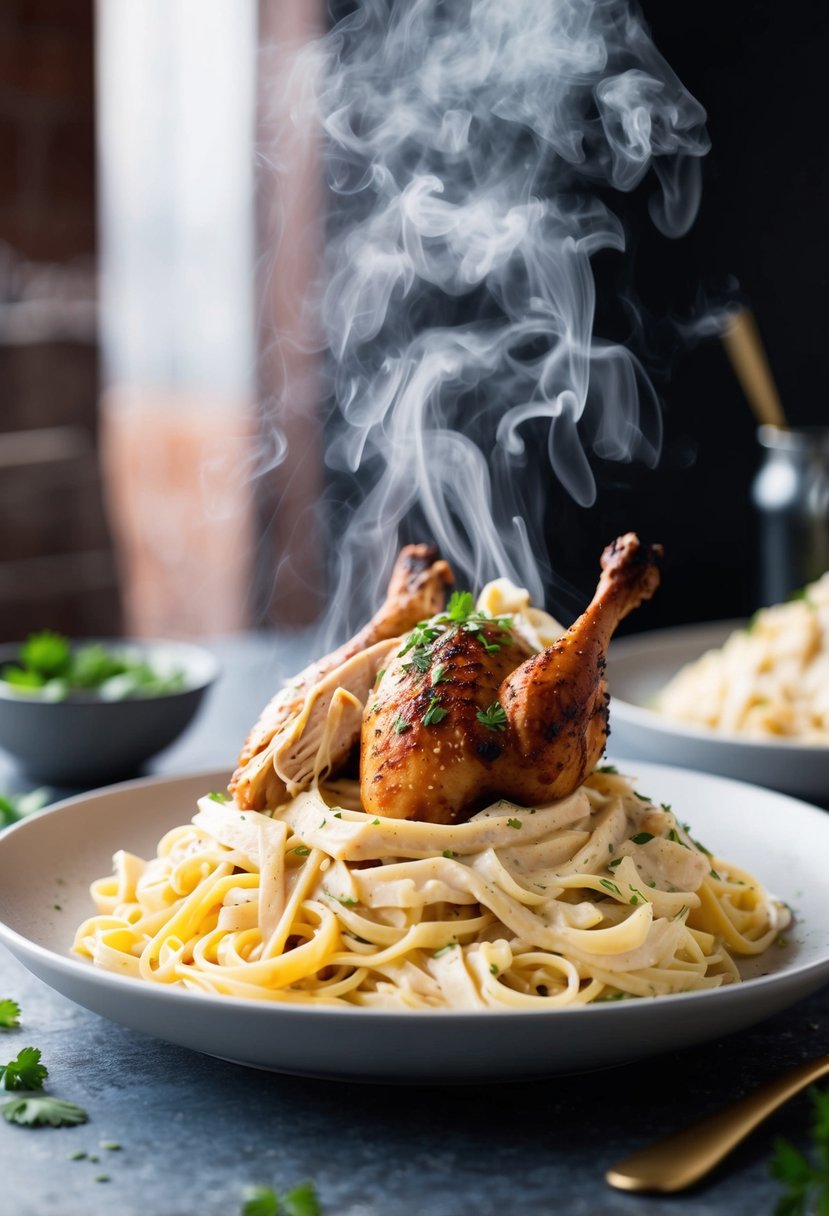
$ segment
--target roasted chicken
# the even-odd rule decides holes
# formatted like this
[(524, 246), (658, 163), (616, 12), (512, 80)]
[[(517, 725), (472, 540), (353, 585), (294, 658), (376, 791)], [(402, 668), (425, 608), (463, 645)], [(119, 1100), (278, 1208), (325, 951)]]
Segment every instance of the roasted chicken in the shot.
[(403, 634), (442, 609), (453, 578), (447, 562), (438, 559), (435, 547), (422, 544), (403, 547), (393, 570), (384, 603), (367, 625), (345, 644), (300, 672), (268, 703), (246, 739), (228, 789), (242, 809), (261, 809), (274, 806), (288, 794), (308, 784), (315, 774), (338, 769), (359, 740), (363, 708), (378, 671)]
[(420, 625), (404, 642), (377, 684), (366, 705), (361, 742), (361, 800), (367, 813), (450, 824), (461, 821), (499, 796), (530, 807), (567, 796), (577, 788), (599, 760), (608, 736), (608, 697), (604, 675), (607, 647), (618, 622), (652, 594), (658, 586), (660, 546), (646, 547), (630, 532), (604, 550), (596, 594), (587, 609), (555, 643), (533, 655), (506, 618), (492, 620), (461, 605)]

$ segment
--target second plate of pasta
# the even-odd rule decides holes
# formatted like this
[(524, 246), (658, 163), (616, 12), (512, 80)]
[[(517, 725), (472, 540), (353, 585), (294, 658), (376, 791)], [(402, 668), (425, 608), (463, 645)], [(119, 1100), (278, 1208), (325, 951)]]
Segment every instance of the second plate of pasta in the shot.
[[(750, 670), (742, 682), (738, 672), (699, 667), (700, 688), (695, 694), (686, 683), (682, 696), (698, 700), (697, 721), (667, 715), (659, 706), (659, 697), (681, 672), (744, 633), (747, 621), (724, 621), (648, 632), (615, 640), (610, 647), (607, 672), (611, 701), (612, 746), (621, 754), (648, 761), (667, 763), (746, 781), (823, 804), (829, 802), (829, 742), (818, 741), (816, 731), (807, 739), (780, 733), (780, 722), (793, 711), (790, 704), (772, 705), (765, 687), (753, 688)], [(751, 715), (760, 721), (756, 734), (747, 735), (725, 725), (706, 726), (706, 719), (716, 714), (721, 723), (729, 716), (739, 722)], [(726, 687), (731, 705), (718, 707), (725, 694)], [(768, 666), (770, 659), (761, 657), (760, 666)], [(729, 662), (740, 659), (730, 651)], [(785, 685), (786, 672), (779, 679)]]

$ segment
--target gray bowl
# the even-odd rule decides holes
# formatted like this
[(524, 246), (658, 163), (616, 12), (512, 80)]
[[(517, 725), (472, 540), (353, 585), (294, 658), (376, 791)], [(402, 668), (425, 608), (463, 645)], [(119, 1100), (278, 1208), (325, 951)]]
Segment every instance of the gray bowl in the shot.
[[(12, 690), (0, 682), (0, 747), (13, 757), (26, 777), (39, 783), (67, 787), (102, 785), (135, 775), (146, 761), (173, 743), (191, 722), (206, 693), (219, 674), (219, 663), (209, 651), (189, 643), (161, 640), (83, 639), (77, 646), (94, 641), (145, 660), (160, 672), (184, 671), (186, 684), (180, 690), (163, 694), (106, 701), (92, 693), (74, 694), (62, 701), (50, 701)], [(21, 643), (0, 645), (0, 669), (17, 659)]]

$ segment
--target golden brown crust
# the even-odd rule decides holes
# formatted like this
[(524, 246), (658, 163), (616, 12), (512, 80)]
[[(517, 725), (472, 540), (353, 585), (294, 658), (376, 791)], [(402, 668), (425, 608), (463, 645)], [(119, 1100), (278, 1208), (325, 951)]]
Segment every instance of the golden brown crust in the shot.
[[(630, 532), (608, 546), (601, 558), (602, 573), (593, 599), (585, 612), (557, 642), (531, 658), (514, 635), (506, 640), (494, 623), (477, 633), (451, 628), (426, 648), (422, 673), (411, 665), (411, 651), (400, 655), (387, 670), (366, 708), (362, 729), (361, 788), (363, 804), (370, 813), (444, 823), (458, 822), (498, 796), (531, 806), (568, 796), (580, 785), (602, 755), (608, 734), (608, 695), (604, 675), (607, 647), (619, 621), (654, 592), (659, 582), (660, 546), (646, 547)], [(497, 700), (505, 716), (497, 726), (486, 726), (478, 716)], [(435, 702), (444, 716), (430, 722), (429, 707)], [(440, 670), (440, 682), (434, 683), (436, 668)]]

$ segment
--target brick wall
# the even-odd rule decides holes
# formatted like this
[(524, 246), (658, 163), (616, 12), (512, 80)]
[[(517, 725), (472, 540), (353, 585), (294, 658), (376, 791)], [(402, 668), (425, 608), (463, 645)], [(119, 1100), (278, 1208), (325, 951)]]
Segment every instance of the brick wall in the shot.
[(94, 96), (93, 0), (2, 0), (0, 7), (0, 237), (24, 255), (37, 260), (58, 260), (95, 251)]
[(96, 248), (94, 39), (93, 0), (2, 0), (0, 7), (0, 641), (18, 639), (31, 629), (49, 627), (79, 635), (119, 633), (121, 616), (116, 569), (102, 497), (97, 445), (99, 377), (94, 298), (94, 259)]

